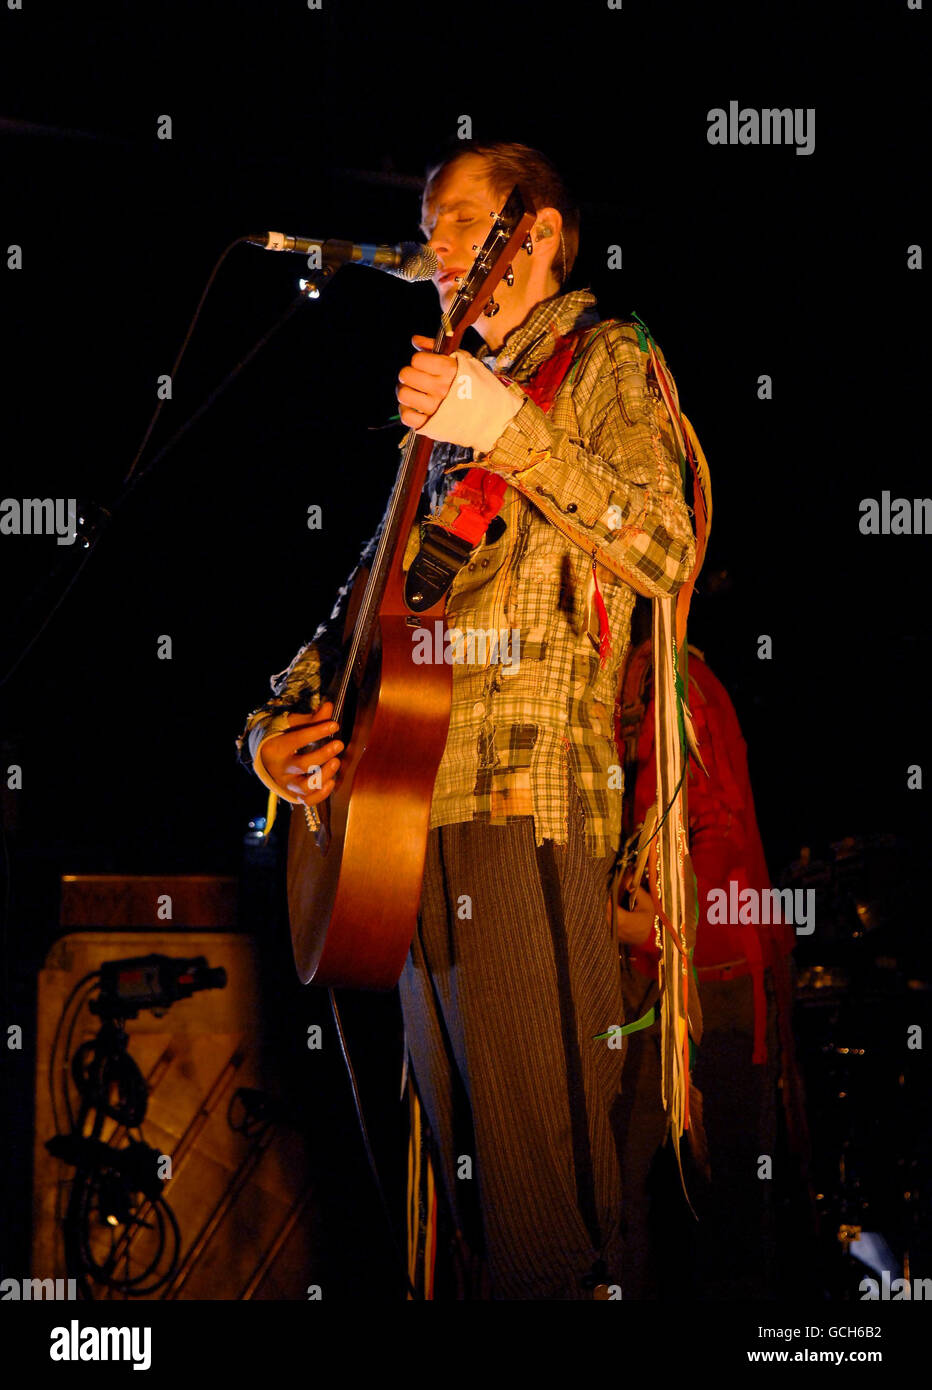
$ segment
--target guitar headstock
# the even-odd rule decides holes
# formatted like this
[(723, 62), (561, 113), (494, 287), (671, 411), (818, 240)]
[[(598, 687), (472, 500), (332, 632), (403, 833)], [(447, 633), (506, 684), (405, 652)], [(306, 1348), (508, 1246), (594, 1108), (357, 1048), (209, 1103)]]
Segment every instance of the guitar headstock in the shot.
[(536, 214), (534, 209), (526, 207), (519, 188), (515, 185), (499, 213), (493, 215), (490, 230), (448, 311), (443, 315), (437, 350), (447, 352), (454, 350), (466, 328), (473, 324), (490, 305), (495, 288), (508, 273), (513, 259), (522, 248), (529, 250), (531, 245), (529, 236)]

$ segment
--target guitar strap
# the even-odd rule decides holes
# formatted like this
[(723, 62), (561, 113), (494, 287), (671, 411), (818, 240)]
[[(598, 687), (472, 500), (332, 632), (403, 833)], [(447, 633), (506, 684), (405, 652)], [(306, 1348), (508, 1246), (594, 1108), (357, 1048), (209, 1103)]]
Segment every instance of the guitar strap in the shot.
[[(433, 606), (449, 589), (454, 579), (501, 509), (508, 484), (505, 479), (483, 468), (471, 467), (449, 492), (440, 511), (422, 523), (420, 548), (407, 573), (405, 589), (405, 603), (414, 612), (422, 612)], [(551, 409), (558, 391), (593, 333), (605, 326), (600, 324), (594, 329), (577, 330), (556, 339), (553, 353), (537, 368), (527, 383), (518, 383), (527, 396), (546, 413)], [(500, 380), (511, 381), (503, 375)]]

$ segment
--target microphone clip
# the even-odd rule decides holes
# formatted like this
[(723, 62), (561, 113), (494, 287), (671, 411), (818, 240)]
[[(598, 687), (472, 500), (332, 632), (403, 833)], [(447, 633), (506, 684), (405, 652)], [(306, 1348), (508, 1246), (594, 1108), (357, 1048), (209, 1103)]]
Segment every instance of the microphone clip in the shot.
[(336, 259), (334, 260), (324, 260), (319, 267), (310, 269), (308, 276), (299, 279), (298, 286), (300, 293), (308, 300), (319, 300), (321, 289), (326, 286), (345, 262)]

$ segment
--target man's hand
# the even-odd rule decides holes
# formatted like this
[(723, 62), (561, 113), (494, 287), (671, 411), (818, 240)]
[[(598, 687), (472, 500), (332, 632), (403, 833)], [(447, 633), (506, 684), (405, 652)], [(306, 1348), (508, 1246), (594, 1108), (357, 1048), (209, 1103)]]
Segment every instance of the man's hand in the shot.
[[(340, 764), (336, 755), (345, 747), (341, 741), (327, 738), (340, 727), (331, 718), (333, 707), (332, 701), (325, 701), (313, 715), (289, 713), (290, 730), (263, 740), (259, 747), (262, 764), (279, 789), (300, 800), (302, 804), (313, 806), (324, 800), (333, 790)], [(313, 744), (311, 751), (298, 754), (298, 750)]]
[[(618, 906), (615, 910), (615, 932), (619, 941), (628, 945), (643, 945), (650, 936), (654, 918), (654, 911), (649, 896), (644, 890), (639, 888), (636, 896), (634, 910), (628, 910)], [(609, 924), (611, 920), (611, 901), (606, 907), (606, 916)]]
[(419, 349), (413, 356), (409, 365), (403, 367), (399, 373), (396, 395), (400, 405), (400, 420), (410, 429), (419, 430), (434, 413), (446, 397), (455, 377), (457, 368), (455, 358), (433, 352), (433, 339), (415, 334), (412, 344)]

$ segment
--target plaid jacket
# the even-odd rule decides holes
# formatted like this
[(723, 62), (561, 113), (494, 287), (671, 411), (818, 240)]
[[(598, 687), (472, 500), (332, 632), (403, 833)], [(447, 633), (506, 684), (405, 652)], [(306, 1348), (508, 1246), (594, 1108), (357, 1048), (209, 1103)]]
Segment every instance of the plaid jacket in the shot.
[[(482, 355), (483, 364), (508, 377), (524, 403), (487, 455), (447, 445), (434, 445), (420, 513), (435, 512), (466, 465), (486, 468), (509, 481), (502, 510), (453, 582), (447, 605), (448, 627), (518, 634), (501, 651), (480, 640), (454, 653), (452, 710), (448, 738), (433, 790), (430, 828), (477, 819), (494, 825), (533, 815), (537, 840), (566, 844), (569, 778), (574, 778), (586, 810), (588, 852), (598, 858), (616, 850), (620, 839), (622, 786), (613, 734), (614, 704), (629, 644), (635, 590), (651, 597), (675, 592), (686, 578), (694, 560), (694, 540), (669, 423), (633, 326), (609, 320), (593, 332), (547, 414), (519, 390), (552, 351), (557, 337), (599, 323), (592, 294), (578, 290), (543, 302), (509, 336), (498, 353)], [(283, 672), (272, 678), (273, 699), (251, 714), (237, 744), (247, 766), (261, 740), (286, 728), (285, 711), (313, 712), (339, 661), (343, 614), (358, 566), (340, 592), (332, 614)], [(599, 586), (608, 618), (611, 651), (600, 666), (593, 558), (599, 562)], [(371, 562), (382, 526), (361, 554), (359, 566)], [(408, 541), (406, 564), (418, 550), (416, 527)]]

